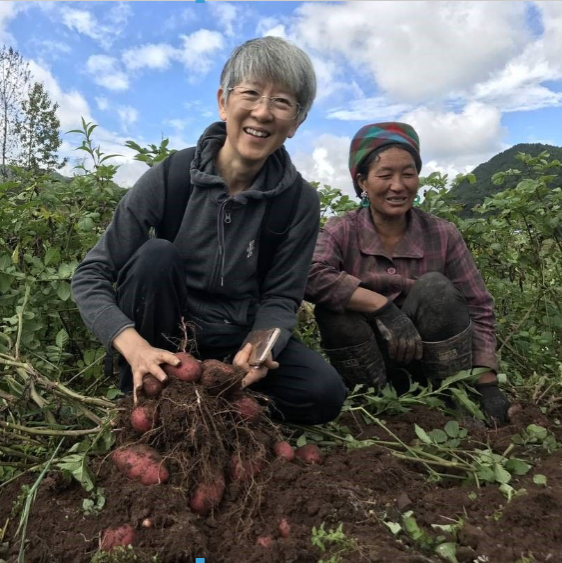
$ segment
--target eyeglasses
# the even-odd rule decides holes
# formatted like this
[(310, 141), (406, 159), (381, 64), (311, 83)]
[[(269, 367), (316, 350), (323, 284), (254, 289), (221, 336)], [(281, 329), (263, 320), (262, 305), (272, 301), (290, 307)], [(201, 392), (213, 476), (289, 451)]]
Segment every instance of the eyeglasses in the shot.
[(253, 110), (259, 106), (263, 99), (267, 100), (269, 109), (274, 116), (280, 119), (293, 120), (297, 118), (301, 108), (300, 104), (284, 97), (274, 96), (276, 97), (264, 96), (259, 92), (243, 86), (237, 86), (226, 89), (230, 92), (233, 92), (237, 103), (244, 109)]

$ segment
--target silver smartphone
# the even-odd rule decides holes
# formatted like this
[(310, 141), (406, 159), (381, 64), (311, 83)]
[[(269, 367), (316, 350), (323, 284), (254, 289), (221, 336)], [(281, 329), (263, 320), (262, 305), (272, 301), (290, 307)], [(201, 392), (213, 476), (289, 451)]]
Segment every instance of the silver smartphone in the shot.
[(247, 337), (244, 343), (244, 345), (249, 342), (251, 343), (253, 347), (249, 360), (249, 365), (253, 367), (260, 367), (265, 362), (273, 347), (277, 341), (281, 333), (281, 328), (272, 328), (270, 329), (262, 329), (251, 332)]

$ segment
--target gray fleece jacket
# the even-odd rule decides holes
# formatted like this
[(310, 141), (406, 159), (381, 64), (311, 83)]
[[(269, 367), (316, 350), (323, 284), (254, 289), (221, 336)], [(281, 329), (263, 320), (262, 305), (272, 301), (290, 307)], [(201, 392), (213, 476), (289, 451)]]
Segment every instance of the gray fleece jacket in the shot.
[[(297, 172), (283, 146), (269, 157), (250, 189), (230, 197), (225, 182), (216, 172), (213, 160), (226, 139), (225, 123), (217, 122), (208, 127), (199, 140), (191, 168), (192, 191), (175, 243), (183, 258), (188, 292), (187, 314), (198, 324), (198, 342), (203, 346), (229, 346), (242, 333), (261, 328), (280, 327), (283, 333), (275, 348), (275, 356), (284, 348), (296, 324), (296, 313), (302, 300), (319, 226), (319, 198), (315, 189), (304, 181), (297, 210), (287, 238), (277, 249), (272, 265), (260, 288), (256, 277), (261, 225), (267, 200), (283, 192), (297, 180)], [(114, 287), (118, 274), (132, 256), (150, 238), (149, 229), (160, 224), (164, 214), (164, 185), (163, 166), (156, 165), (144, 173), (119, 203), (111, 223), (96, 245), (86, 256), (76, 270), (72, 280), (73, 294), (85, 323), (108, 349), (116, 336), (126, 328), (135, 325), (118, 307)]]

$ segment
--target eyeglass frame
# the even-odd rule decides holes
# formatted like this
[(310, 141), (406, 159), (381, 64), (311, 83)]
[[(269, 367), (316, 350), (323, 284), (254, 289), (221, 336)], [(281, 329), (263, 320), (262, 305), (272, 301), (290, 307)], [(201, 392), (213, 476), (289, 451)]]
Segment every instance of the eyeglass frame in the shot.
[[(262, 103), (261, 99), (266, 98), (268, 101), (268, 108), (270, 112), (272, 108), (273, 101), (277, 99), (283, 99), (283, 96), (271, 96), (261, 95), (254, 108), (250, 109), (252, 111), (258, 107)], [(302, 109), (302, 105), (295, 101), (297, 108), (296, 115), (292, 118), (283, 118), (276, 115), (276, 117), (280, 119), (284, 119), (287, 121), (292, 121), (297, 119)], [(233, 87), (228, 87), (227, 90), (229, 93), (233, 91), (237, 88), (244, 88), (248, 90), (253, 90), (258, 93), (260, 92), (252, 88), (238, 85)]]

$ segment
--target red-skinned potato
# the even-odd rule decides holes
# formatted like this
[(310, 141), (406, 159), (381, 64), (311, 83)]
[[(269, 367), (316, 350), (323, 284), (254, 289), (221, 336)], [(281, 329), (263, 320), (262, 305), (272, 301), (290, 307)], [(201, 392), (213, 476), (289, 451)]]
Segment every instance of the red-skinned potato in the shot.
[(201, 363), (190, 354), (183, 352), (179, 352), (174, 355), (182, 361), (177, 367), (170, 364), (163, 364), (162, 368), (167, 375), (171, 376), (183, 381), (190, 382), (198, 382), (201, 376)]
[(117, 547), (123, 547), (134, 544), (135, 536), (135, 532), (131, 525), (126, 524), (122, 526), (114, 528), (109, 528), (104, 531), (101, 542), (101, 550), (108, 552), (110, 552)]
[(164, 387), (163, 383), (155, 377), (149, 374), (148, 374), (143, 377), (143, 392), (146, 397), (156, 397), (160, 395)]
[(278, 528), (280, 535), (284, 538), (288, 538), (290, 534), (290, 530), (291, 528), (287, 518), (284, 517), (279, 520), (278, 527)]
[(235, 481), (246, 481), (251, 479), (258, 475), (263, 470), (265, 463), (263, 459), (247, 460), (249, 459), (241, 459), (238, 454), (233, 454), (231, 458), (231, 478)]
[(225, 490), (225, 482), (222, 475), (218, 475), (213, 483), (202, 483), (198, 484), (190, 497), (189, 505), (193, 512), (202, 516), (206, 516), (215, 508), (220, 504)]
[(250, 423), (254, 423), (258, 421), (261, 415), (262, 409), (255, 399), (249, 396), (246, 395), (236, 398), (232, 403), (233, 408), (239, 413), (242, 420)]
[(293, 448), (289, 443), (285, 441), (281, 441), (274, 446), (274, 453), (277, 458), (285, 459), (287, 461), (293, 461), (295, 457), (295, 453)]
[(138, 481), (144, 485), (151, 485), (165, 483), (169, 480), (169, 471), (165, 466), (159, 453), (151, 447), (142, 444), (138, 444), (115, 450), (111, 456), (114, 463), (123, 474), (130, 479)]
[(153, 429), (157, 422), (156, 405), (139, 405), (131, 413), (130, 419), (131, 425), (135, 431), (143, 434)]
[(257, 538), (256, 543), (256, 544), (260, 546), (268, 549), (272, 547), (273, 543), (273, 540), (271, 536), (261, 536)]
[(303, 446), (296, 449), (295, 454), (298, 458), (302, 460), (308, 464), (323, 464), (323, 456), (319, 448), (315, 445), (311, 444), (308, 444)]

